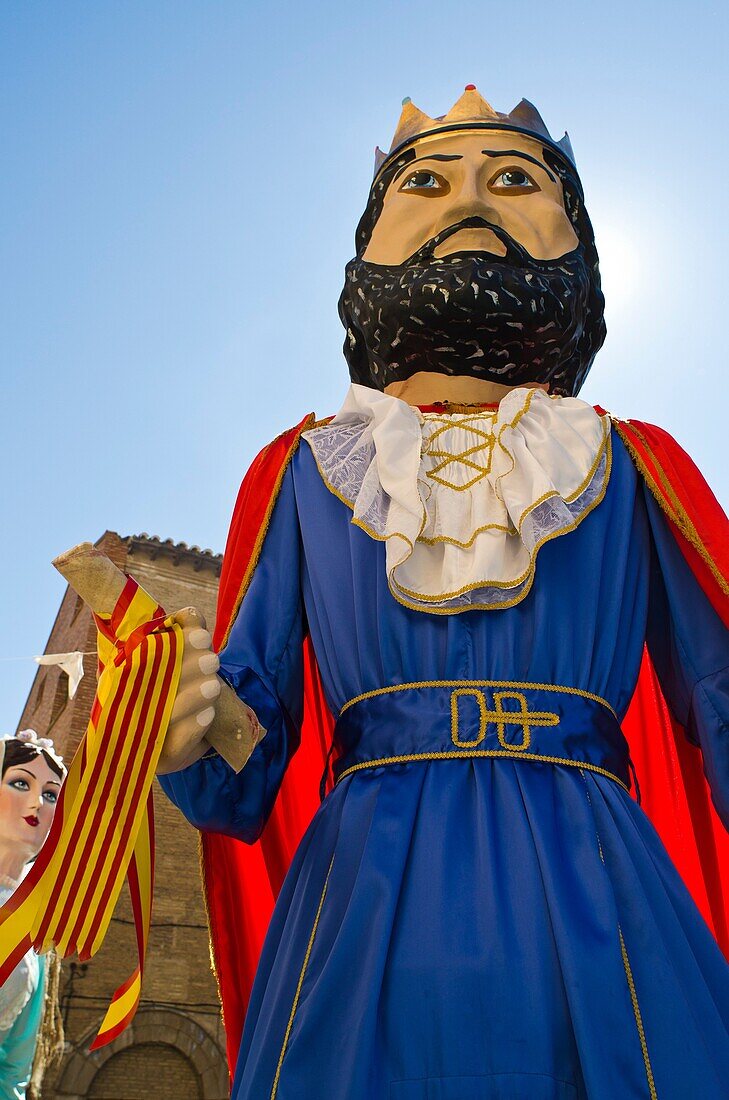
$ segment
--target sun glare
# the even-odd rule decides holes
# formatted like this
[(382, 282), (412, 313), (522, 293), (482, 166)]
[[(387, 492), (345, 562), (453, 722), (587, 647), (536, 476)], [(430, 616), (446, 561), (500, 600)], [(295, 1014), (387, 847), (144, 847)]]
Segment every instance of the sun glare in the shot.
[(644, 254), (640, 236), (627, 230), (625, 226), (617, 227), (614, 222), (606, 219), (599, 223), (596, 233), (596, 240), (600, 261), (600, 269), (602, 285), (606, 301), (606, 313), (608, 317), (628, 310), (635, 300), (643, 272), (641, 258)]

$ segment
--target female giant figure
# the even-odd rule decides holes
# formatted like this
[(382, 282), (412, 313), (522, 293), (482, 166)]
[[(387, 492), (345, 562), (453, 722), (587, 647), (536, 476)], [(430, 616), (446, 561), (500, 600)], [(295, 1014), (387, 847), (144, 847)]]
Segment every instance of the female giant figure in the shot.
[[(65, 775), (65, 768), (49, 739), (37, 737), (34, 731), (26, 730), (13, 737), (0, 740), (0, 904), (4, 904), (18, 887), (30, 862), (37, 856), (50, 830), (59, 791)], [(44, 1006), (47, 958), (29, 950), (0, 989), (0, 1099), (5, 1100), (24, 1100), (30, 1080)]]

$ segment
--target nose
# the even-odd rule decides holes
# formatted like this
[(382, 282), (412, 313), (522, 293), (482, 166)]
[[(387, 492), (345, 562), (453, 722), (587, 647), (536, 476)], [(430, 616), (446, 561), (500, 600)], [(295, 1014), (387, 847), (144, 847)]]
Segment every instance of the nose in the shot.
[(449, 220), (451, 224), (466, 217), (478, 215), (495, 224), (502, 224), (496, 207), (492, 203), (490, 194), (478, 166), (469, 164), (465, 166), (462, 176), (461, 185), (453, 196), (453, 200), (449, 212)]

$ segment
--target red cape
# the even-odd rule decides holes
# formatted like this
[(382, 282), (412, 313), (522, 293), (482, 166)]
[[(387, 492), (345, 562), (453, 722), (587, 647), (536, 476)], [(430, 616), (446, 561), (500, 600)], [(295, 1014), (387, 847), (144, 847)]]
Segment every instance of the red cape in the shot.
[[(222, 1003), (231, 1075), (235, 1068), (247, 1002), (274, 903), (296, 847), (319, 804), (319, 786), (334, 725), (324, 697), (315, 657), (308, 638), (305, 642), (305, 699), (301, 743), (289, 766), (273, 810), (260, 840), (251, 846), (219, 834), (202, 833), (202, 865), (214, 960)], [(714, 809), (703, 772), (700, 750), (691, 744), (669, 712), (646, 651), (635, 695), (623, 724), (641, 789), (641, 802), (724, 953), (729, 957), (729, 837)], [(666, 432), (645, 423), (618, 421), (614, 424), (641, 474), (666, 514), (679, 547), (714, 608), (729, 626), (729, 545), (726, 516), (690, 458)], [(223, 648), (255, 569), (284, 473), (299, 444), (302, 432), (314, 424), (312, 413), (267, 446), (254, 461), (240, 488), (227, 542), (220, 585), (215, 640), (216, 650)]]

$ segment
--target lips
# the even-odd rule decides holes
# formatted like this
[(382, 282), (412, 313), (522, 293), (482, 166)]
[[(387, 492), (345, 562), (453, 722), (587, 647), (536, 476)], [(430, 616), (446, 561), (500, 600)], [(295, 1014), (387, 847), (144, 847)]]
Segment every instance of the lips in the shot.
[(33, 815), (24, 816), (24, 820), (31, 826), (36, 828), (39, 824), (39, 820), (37, 816)]

